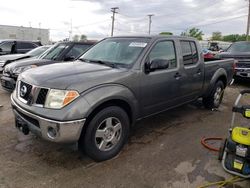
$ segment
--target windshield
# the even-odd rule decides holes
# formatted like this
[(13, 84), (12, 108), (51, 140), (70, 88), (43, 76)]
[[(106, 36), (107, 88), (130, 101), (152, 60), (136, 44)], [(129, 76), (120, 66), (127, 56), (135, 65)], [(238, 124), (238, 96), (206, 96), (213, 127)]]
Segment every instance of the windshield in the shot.
[(35, 57), (40, 55), (44, 52), (50, 47), (48, 46), (40, 46), (42, 47), (38, 47), (26, 53), (26, 54), (30, 56)]
[(126, 67), (133, 64), (136, 61), (140, 54), (147, 45), (150, 39), (144, 38), (110, 38), (104, 40), (88, 50), (85, 54), (79, 58), (88, 62), (103, 62), (110, 63), (114, 65), (118, 65)]
[(236, 42), (238, 43), (233, 43), (228, 49), (227, 51), (230, 52), (250, 52), (250, 42)]
[(69, 45), (64, 43), (60, 44), (57, 44), (49, 49), (50, 50), (45, 51), (47, 52), (43, 54), (40, 58), (43, 59), (55, 60), (58, 59), (58, 58), (63, 51), (69, 47)]

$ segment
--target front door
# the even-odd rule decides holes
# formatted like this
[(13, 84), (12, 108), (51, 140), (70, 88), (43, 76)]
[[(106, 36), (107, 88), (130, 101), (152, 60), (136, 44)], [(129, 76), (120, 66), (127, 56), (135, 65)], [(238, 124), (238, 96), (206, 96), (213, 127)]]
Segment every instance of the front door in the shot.
[(156, 59), (161, 60), (166, 60), (169, 62), (169, 66), (164, 69), (155, 70), (148, 73), (142, 73), (141, 80), (140, 79), (141, 85), (141, 101), (140, 99), (143, 116), (145, 116), (162, 111), (171, 106), (174, 105), (179, 98), (180, 97), (179, 92), (179, 83), (181, 80), (181, 75), (179, 71), (179, 65), (178, 60), (176, 54), (175, 42), (171, 40), (162, 40), (155, 43), (155, 44), (147, 56), (146, 62), (151, 62)]

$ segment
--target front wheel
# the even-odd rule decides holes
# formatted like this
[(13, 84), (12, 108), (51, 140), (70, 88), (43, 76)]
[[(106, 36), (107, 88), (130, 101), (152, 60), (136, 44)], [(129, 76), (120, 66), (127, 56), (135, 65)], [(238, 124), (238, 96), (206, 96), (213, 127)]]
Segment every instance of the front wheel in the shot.
[(122, 108), (115, 106), (110, 106), (99, 111), (89, 123), (85, 134), (80, 138), (79, 143), (80, 147), (83, 147), (86, 154), (90, 157), (96, 161), (102, 161), (110, 159), (117, 155), (120, 151), (126, 142), (128, 138), (129, 132), (129, 119), (127, 114)]
[(225, 87), (222, 81), (217, 81), (212, 91), (209, 96), (203, 98), (203, 103), (205, 107), (210, 109), (217, 108), (219, 107), (223, 98), (224, 92)]

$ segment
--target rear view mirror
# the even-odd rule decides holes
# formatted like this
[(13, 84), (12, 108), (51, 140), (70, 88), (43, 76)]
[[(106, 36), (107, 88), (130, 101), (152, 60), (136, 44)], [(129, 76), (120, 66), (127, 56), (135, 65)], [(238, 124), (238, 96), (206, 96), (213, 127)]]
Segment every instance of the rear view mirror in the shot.
[(155, 59), (151, 61), (152, 62), (145, 63), (145, 70), (147, 73), (155, 71), (155, 70), (166, 69), (169, 67), (169, 60), (163, 59)]

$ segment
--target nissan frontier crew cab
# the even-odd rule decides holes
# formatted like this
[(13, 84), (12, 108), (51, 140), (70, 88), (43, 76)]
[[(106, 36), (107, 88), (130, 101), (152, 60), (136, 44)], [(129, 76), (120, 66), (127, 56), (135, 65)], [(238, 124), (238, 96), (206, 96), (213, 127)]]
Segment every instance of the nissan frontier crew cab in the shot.
[(127, 141), (130, 128), (138, 120), (190, 102), (202, 97), (204, 105), (208, 108), (216, 108), (220, 105), (225, 87), (231, 82), (233, 74), (234, 60), (232, 59), (204, 62), (201, 47), (196, 39), (176, 36), (131, 36), (129, 37), (114, 37), (104, 39), (91, 48), (76, 61), (45, 66), (25, 71), (18, 77), (17, 86), (11, 96), (12, 105), (16, 120), (16, 127), (26, 134), (31, 132), (49, 141), (56, 142), (77, 142), (80, 149), (84, 150), (86, 154), (96, 161), (101, 161), (109, 159), (117, 155)]

